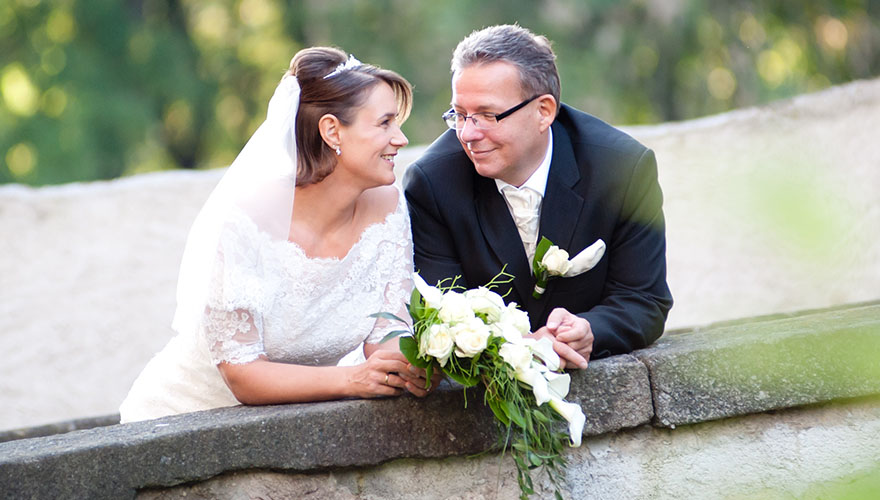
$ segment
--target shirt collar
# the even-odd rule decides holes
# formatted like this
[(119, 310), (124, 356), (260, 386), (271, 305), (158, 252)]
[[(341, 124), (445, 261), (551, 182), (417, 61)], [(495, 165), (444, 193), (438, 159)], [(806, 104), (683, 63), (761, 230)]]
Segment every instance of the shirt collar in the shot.
[[(519, 188), (512, 186), (516, 189), (530, 188), (540, 194), (543, 199), (545, 193), (552, 157), (553, 143), (552, 128), (548, 128), (548, 146), (544, 157), (541, 163), (533, 173)], [(499, 193), (506, 186), (511, 185), (500, 179), (494, 179)]]

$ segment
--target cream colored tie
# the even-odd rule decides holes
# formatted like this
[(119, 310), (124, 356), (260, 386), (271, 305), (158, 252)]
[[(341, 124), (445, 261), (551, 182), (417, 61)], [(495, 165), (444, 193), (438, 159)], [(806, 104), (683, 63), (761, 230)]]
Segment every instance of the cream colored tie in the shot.
[(517, 228), (525, 250), (531, 270), (531, 262), (535, 253), (539, 228), (540, 212), (542, 196), (537, 192), (529, 188), (517, 189), (513, 186), (507, 185), (502, 190)]

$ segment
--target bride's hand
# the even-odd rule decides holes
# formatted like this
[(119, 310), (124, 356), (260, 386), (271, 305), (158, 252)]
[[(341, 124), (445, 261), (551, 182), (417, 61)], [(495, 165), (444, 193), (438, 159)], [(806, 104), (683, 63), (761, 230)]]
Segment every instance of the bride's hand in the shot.
[(389, 350), (380, 349), (372, 353), (365, 363), (352, 367), (348, 379), (348, 384), (353, 396), (365, 398), (400, 395), (407, 386), (407, 381), (398, 374), (407, 372), (408, 363), (405, 357), (401, 353)]

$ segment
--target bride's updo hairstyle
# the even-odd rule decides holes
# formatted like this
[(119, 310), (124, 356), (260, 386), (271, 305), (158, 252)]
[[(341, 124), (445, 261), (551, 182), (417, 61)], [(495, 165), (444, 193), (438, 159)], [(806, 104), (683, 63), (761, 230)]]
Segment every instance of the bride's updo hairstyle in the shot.
[(395, 72), (364, 63), (355, 65), (351, 62), (343, 70), (335, 71), (348, 60), (348, 56), (339, 49), (327, 47), (314, 47), (301, 50), (293, 57), (288, 74), (295, 76), (301, 88), (300, 103), (296, 119), (297, 173), (296, 185), (301, 186), (319, 182), (332, 172), (337, 164), (336, 153), (322, 138), (318, 126), (319, 119), (326, 114), (332, 114), (346, 127), (353, 122), (356, 112), (364, 103), (371, 90), (375, 85), (385, 82), (393, 89), (398, 105), (397, 121), (402, 124), (409, 115), (412, 101), (412, 90), (408, 81)]

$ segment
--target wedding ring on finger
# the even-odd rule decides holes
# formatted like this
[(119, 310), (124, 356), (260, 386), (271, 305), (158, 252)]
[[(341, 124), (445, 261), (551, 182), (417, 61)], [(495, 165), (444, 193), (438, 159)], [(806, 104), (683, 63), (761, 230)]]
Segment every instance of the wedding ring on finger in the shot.
[(389, 373), (386, 373), (385, 379), (384, 380), (384, 384), (386, 384), (387, 385), (389, 381)]

